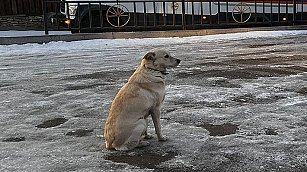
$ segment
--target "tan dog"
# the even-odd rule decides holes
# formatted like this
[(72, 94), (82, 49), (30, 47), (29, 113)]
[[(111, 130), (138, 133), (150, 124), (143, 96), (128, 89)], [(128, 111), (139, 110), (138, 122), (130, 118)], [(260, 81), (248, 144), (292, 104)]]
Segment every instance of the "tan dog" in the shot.
[(147, 138), (151, 138), (151, 136), (147, 135), (147, 117), (151, 115), (159, 142), (167, 140), (161, 135), (160, 114), (160, 110), (165, 94), (165, 81), (166, 69), (168, 68), (177, 66), (180, 62), (180, 60), (172, 57), (166, 50), (160, 49), (153, 49), (144, 56), (140, 65), (129, 79), (127, 83), (120, 89), (112, 103), (105, 126), (104, 134), (106, 146), (107, 149), (126, 150), (130, 150), (139, 147), (148, 146), (149, 142), (140, 140), (143, 134)]

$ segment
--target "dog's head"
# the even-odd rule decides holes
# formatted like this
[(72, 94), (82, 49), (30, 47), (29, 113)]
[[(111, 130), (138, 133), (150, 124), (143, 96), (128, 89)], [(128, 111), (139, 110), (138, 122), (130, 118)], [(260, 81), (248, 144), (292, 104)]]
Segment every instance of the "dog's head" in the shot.
[(171, 56), (169, 52), (163, 49), (154, 49), (150, 51), (143, 57), (142, 62), (145, 66), (147, 68), (160, 71), (160, 72), (165, 73), (167, 68), (175, 67), (179, 65), (180, 61), (180, 60), (175, 58)]

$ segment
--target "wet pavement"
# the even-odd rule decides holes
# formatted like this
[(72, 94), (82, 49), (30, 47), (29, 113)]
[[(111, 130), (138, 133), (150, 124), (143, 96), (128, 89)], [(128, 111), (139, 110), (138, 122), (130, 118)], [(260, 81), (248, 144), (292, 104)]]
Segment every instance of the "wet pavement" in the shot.
[[(257, 32), (185, 38), (170, 38), (119, 40), (100, 40), (73, 42), (55, 42), (41, 45), (36, 44), (0, 46), (0, 127), (2, 131), (0, 135), (0, 171), (209, 171), (225, 171), (252, 172), (269, 171), (302, 172), (307, 171), (307, 72), (307, 31), (284, 31), (282, 32)], [(119, 88), (125, 83), (139, 63), (142, 56), (151, 48), (168, 48), (174, 56), (182, 60), (180, 66), (169, 71), (165, 100), (162, 110), (162, 132), (169, 139), (165, 142), (158, 142), (155, 136), (150, 142), (151, 146), (126, 152), (109, 151), (104, 148), (103, 127), (111, 102)], [(153, 124), (150, 120), (149, 132), (154, 134)]]

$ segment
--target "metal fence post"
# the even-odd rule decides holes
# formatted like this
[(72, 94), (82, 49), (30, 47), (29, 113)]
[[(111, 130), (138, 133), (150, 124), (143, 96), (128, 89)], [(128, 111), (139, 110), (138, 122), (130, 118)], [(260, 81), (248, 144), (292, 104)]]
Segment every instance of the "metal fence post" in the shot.
[(182, 26), (183, 28), (181, 29), (185, 30), (186, 29), (186, 25), (185, 12), (185, 5), (184, 1), (186, 0), (182, 0)]
[(293, 0), (293, 21), (292, 25), (295, 25), (296, 21), (296, 0)]
[(47, 16), (47, 2), (46, 1), (48, 0), (43, 0), (43, 13), (44, 27), (45, 35), (48, 35), (49, 34), (47, 22), (48, 22), (47, 19), (48, 21)]

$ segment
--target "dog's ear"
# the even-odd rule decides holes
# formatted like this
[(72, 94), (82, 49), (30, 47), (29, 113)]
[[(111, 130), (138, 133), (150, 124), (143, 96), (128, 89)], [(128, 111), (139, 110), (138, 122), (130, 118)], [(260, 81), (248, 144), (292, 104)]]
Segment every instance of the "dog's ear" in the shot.
[(149, 52), (142, 58), (148, 60), (153, 60), (156, 54), (153, 52)]

